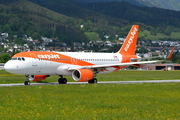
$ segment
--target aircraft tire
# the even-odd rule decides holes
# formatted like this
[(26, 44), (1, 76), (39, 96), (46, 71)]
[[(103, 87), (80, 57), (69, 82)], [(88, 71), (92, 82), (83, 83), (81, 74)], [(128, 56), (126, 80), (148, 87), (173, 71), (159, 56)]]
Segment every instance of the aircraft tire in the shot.
[(59, 84), (66, 84), (67, 83), (67, 79), (65, 78), (59, 78), (58, 81)]
[(95, 78), (92, 79), (87, 82), (91, 84), (93, 83), (97, 83), (97, 79)]
[(30, 82), (29, 81), (25, 81), (24, 84), (25, 85), (30, 85)]

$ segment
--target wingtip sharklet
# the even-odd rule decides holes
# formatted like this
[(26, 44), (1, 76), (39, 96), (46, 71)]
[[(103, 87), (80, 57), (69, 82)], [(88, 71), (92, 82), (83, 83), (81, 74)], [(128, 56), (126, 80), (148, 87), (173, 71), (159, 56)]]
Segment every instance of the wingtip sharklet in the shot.
[(167, 59), (171, 59), (172, 56), (176, 47), (173, 47), (167, 58)]

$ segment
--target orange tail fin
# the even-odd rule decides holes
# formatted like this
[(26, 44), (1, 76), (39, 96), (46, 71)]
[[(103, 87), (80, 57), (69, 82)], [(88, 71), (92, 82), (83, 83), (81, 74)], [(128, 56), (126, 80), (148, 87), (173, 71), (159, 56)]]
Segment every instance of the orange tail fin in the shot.
[(138, 36), (138, 33), (139, 25), (133, 25), (131, 29), (126, 38), (126, 39), (123, 44), (121, 48), (118, 52), (119, 53), (125, 55), (135, 55), (136, 47), (137, 40)]
[(173, 47), (170, 53), (167, 58), (167, 59), (171, 59), (172, 56), (174, 52), (174, 49), (177, 47)]

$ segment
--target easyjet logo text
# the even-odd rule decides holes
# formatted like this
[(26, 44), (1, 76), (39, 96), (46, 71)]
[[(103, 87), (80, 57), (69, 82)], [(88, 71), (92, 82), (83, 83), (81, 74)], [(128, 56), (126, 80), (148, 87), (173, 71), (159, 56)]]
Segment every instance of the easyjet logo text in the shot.
[(38, 56), (37, 54), (38, 58), (43, 58), (52, 59), (56, 59), (61, 57), (57, 54), (38, 54)]
[(124, 49), (125, 51), (129, 51), (128, 50), (133, 42), (133, 40), (138, 30), (135, 26), (134, 29), (130, 34), (130, 37)]

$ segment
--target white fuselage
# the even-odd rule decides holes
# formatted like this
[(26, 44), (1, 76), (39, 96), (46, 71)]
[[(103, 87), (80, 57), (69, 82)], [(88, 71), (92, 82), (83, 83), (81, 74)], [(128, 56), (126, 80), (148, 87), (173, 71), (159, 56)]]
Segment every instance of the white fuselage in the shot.
[[(47, 51), (46, 54), (34, 54), (35, 58), (30, 57), (16, 57), (18, 58), (13, 60), (13, 59), (9, 61), (5, 64), (5, 68), (8, 72), (16, 74), (29, 75), (71, 75), (72, 73), (72, 71), (66, 70), (70, 67), (95, 65), (112, 64), (117, 64), (122, 62), (122, 55), (117, 53), (95, 53), (75, 52), (52, 52), (59, 55), (59, 57), (50, 57), (47, 55), (45, 55), (49, 53)], [(117, 69), (113, 67), (108, 67), (107, 70), (103, 71), (100, 71), (99, 74), (108, 73), (113, 71)], [(61, 55), (70, 56), (67, 58), (61, 58)], [(26, 59), (24, 60), (22, 60), (22, 58)], [(84, 61), (83, 63), (82, 65), (82, 61)]]

